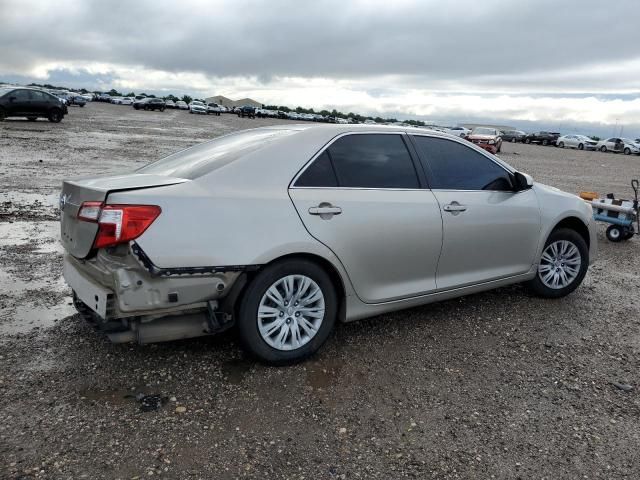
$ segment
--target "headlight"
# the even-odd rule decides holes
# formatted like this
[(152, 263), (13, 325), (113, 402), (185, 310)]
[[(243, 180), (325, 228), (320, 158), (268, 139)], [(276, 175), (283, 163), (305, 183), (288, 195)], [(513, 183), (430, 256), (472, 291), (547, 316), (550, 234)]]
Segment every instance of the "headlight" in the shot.
[(495, 144), (495, 140), (489, 140), (488, 143), (489, 144), (491, 145)]

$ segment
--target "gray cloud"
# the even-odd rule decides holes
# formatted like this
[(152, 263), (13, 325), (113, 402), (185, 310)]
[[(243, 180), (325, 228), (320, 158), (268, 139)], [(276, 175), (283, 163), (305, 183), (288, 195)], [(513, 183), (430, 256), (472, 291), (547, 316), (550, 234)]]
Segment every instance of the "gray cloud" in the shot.
[[(615, 2), (541, 0), (530, 2), (461, 0), (454, 2), (428, 1), (352, 1), (334, 0), (309, 2), (278, 0), (263, 2), (241, 0), (226, 2), (90, 1), (32, 2), (25, 0), (0, 0), (0, 14), (4, 19), (0, 34), (3, 54), (0, 58), (0, 73), (26, 74), (46, 62), (67, 62), (81, 67), (83, 63), (98, 62), (173, 72), (198, 72), (213, 77), (255, 76), (266, 84), (275, 77), (288, 76), (358, 79), (390, 75), (425, 88), (482, 88), (535, 90), (561, 88), (565, 91), (637, 88), (637, 70), (613, 76), (597, 67), (639, 60), (637, 0), (619, 0)], [(594, 66), (588, 75), (578, 73), (583, 67)]]

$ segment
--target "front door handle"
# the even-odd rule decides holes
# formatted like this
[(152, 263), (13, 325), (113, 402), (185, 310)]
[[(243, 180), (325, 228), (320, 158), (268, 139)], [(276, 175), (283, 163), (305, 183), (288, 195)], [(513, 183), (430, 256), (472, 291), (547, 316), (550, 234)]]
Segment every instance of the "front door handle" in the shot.
[(324, 219), (328, 219), (335, 215), (338, 215), (342, 213), (342, 209), (340, 207), (331, 205), (332, 204), (324, 202), (319, 204), (319, 205), (315, 207), (310, 207), (307, 212), (312, 215), (317, 215)]
[(461, 212), (463, 212), (467, 210), (467, 206), (459, 204), (458, 202), (454, 201), (449, 204), (443, 206), (443, 210), (447, 212), (449, 212), (455, 215)]

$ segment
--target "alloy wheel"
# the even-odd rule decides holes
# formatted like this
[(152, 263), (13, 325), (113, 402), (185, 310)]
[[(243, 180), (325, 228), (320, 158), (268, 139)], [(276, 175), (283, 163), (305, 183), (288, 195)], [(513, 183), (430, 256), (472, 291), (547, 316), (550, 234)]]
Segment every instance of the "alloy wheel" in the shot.
[(307, 344), (317, 333), (324, 319), (325, 313), (325, 300), (323, 292), (317, 283), (309, 277), (302, 275), (288, 275), (274, 282), (265, 292), (258, 306), (257, 319), (259, 333), (264, 341), (272, 348), (283, 351), (295, 350)]
[(571, 242), (567, 240), (558, 240), (548, 245), (543, 252), (538, 269), (538, 275), (543, 284), (552, 289), (561, 289), (566, 287), (572, 283), (579, 275), (582, 259), (579, 249)]

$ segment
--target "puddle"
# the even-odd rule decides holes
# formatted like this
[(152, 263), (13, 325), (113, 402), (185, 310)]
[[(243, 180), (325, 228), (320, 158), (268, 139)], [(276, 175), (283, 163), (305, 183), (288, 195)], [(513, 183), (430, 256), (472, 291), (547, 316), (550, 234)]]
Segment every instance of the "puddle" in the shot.
[(106, 390), (89, 388), (80, 391), (79, 396), (80, 400), (92, 403), (106, 403), (115, 406), (124, 406), (138, 404), (140, 411), (145, 412), (156, 411), (169, 403), (169, 397), (156, 393), (150, 393), (149, 387), (142, 387), (131, 390), (121, 389)]
[(0, 249), (9, 249), (14, 247), (31, 246), (35, 253), (63, 253), (63, 248), (59, 240), (60, 232), (60, 224), (56, 221), (21, 221), (12, 223), (4, 222), (0, 223)]
[(73, 299), (69, 296), (64, 298), (59, 304), (52, 306), (26, 305), (24, 304), (19, 305), (15, 308), (8, 308), (0, 309), (0, 335), (11, 335), (28, 333), (37, 328), (48, 328), (53, 326), (58, 321), (75, 314), (76, 310), (71, 304)]
[(255, 365), (254, 363), (244, 359), (235, 359), (224, 363), (221, 368), (225, 382), (235, 385), (241, 384), (246, 376)]

